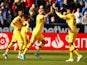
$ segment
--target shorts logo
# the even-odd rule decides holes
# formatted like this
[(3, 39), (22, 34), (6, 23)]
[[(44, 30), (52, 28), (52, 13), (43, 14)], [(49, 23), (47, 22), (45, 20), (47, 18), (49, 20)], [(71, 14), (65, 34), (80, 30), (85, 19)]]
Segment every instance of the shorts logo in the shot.
[(4, 49), (7, 48), (7, 47), (9, 43), (9, 39), (8, 35), (4, 33), (0, 33), (0, 49)]

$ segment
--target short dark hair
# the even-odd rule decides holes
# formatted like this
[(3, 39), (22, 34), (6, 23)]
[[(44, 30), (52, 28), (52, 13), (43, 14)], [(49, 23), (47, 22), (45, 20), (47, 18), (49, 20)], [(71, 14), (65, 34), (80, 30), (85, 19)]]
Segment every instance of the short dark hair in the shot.
[(71, 14), (74, 9), (71, 7), (66, 8), (69, 10), (70, 10)]

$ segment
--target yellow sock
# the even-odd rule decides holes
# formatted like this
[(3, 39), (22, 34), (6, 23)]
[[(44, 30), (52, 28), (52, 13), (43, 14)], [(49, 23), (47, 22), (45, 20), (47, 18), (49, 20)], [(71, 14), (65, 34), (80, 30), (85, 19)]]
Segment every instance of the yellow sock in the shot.
[(22, 51), (20, 49), (18, 54), (20, 55)]
[(77, 56), (80, 55), (77, 50), (74, 50), (74, 52)]
[(25, 48), (24, 52), (22, 53), (25, 54), (27, 52), (28, 48)]
[(23, 46), (23, 50), (26, 48), (27, 44), (24, 44)]
[(7, 55), (11, 47), (14, 43), (10, 43), (8, 46), (8, 47), (5, 52)]
[(24, 44), (23, 49), (24, 50), (26, 46)]
[(23, 53), (24, 55), (27, 51), (29, 47), (30, 48), (32, 45), (32, 43), (29, 43), (26, 47)]
[(75, 49), (74, 45), (71, 45), (70, 47), (70, 51), (73, 51)]
[(9, 50), (9, 49), (7, 48), (5, 52), (7, 55)]
[(39, 54), (40, 50), (44, 47), (44, 44), (42, 43), (37, 51)]
[(74, 52), (70, 51), (70, 58), (73, 58), (73, 53)]
[(8, 46), (8, 48), (12, 48), (10, 47), (15, 43), (10, 43)]

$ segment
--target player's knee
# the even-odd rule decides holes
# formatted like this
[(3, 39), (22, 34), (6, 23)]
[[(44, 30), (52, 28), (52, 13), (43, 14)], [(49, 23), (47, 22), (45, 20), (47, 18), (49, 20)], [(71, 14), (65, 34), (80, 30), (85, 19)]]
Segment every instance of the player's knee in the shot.
[(13, 44), (17, 42), (12, 42)]
[(77, 50), (77, 48), (73, 49), (76, 50)]
[(42, 46), (39, 46), (39, 48), (42, 48)]
[(69, 51), (73, 53), (73, 49), (72, 51)]
[(73, 43), (70, 44), (73, 45)]
[(30, 41), (30, 42), (31, 47), (34, 43), (33, 41)]
[(45, 40), (42, 40), (42, 44), (46, 45), (45, 44)]
[(68, 44), (71, 46), (74, 44), (72, 43)]
[(11, 42), (12, 45), (16, 43), (17, 42)]
[(9, 50), (10, 50), (10, 48), (6, 48)]
[(33, 44), (34, 43), (31, 43), (31, 47)]

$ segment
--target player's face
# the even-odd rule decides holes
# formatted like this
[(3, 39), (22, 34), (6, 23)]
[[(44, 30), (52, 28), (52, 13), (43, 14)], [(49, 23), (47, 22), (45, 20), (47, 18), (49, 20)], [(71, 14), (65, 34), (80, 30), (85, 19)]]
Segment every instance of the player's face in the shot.
[(45, 12), (43, 8), (39, 8), (39, 13), (44, 14), (44, 12)]
[(43, 10), (45, 9), (42, 9), (42, 13), (43, 15), (45, 11)]
[(19, 12), (19, 16), (23, 16), (23, 11), (19, 11), (18, 14)]
[(71, 10), (69, 9), (67, 9), (67, 14), (71, 13)]
[(40, 14), (44, 14), (45, 13), (44, 6), (42, 4), (39, 8), (39, 12)]

